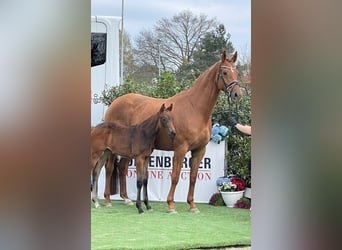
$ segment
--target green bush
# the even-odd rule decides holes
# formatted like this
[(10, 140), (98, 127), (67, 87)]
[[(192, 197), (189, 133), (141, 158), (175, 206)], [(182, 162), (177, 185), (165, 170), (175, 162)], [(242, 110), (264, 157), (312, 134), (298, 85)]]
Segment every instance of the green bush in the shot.
[(187, 80), (188, 81), (178, 82), (175, 76), (170, 72), (164, 71), (156, 82), (135, 82), (129, 79), (126, 79), (125, 83), (121, 85), (106, 89), (102, 93), (101, 102), (109, 106), (111, 102), (118, 97), (128, 93), (136, 93), (152, 97), (159, 98), (167, 98), (172, 96), (190, 87), (191, 85), (191, 81)]
[(130, 80), (129, 80), (124, 83), (124, 84), (107, 89), (103, 90), (101, 100), (101, 102), (105, 104), (106, 105), (110, 105), (112, 101), (121, 96), (128, 93), (137, 93), (142, 94), (148, 96), (152, 96), (155, 87), (154, 87), (152, 83), (144, 82), (134, 82)]
[[(226, 175), (235, 175), (243, 179), (246, 183), (246, 187), (251, 187), (251, 136), (245, 135), (240, 132), (235, 128), (231, 128), (231, 133), (228, 134), (226, 142), (227, 147), (226, 162)], [(244, 124), (251, 125), (251, 91), (248, 89), (247, 93), (235, 106), (231, 106), (227, 113), (228, 116), (232, 116), (236, 118), (239, 123)], [(227, 124), (229, 122), (226, 120)]]

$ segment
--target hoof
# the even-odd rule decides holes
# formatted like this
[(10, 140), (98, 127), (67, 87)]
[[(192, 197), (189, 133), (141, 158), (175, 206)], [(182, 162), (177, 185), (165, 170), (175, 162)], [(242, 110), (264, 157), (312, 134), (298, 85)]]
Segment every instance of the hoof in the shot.
[(150, 208), (146, 210), (149, 212), (153, 212), (153, 208)]
[(106, 202), (105, 207), (112, 207), (112, 204), (111, 203), (107, 203)]
[(130, 206), (135, 204), (129, 199), (124, 199), (124, 203), (125, 205), (129, 205)]
[(190, 207), (189, 212), (194, 213), (200, 213), (200, 210), (197, 208), (191, 208)]
[(169, 209), (168, 208), (167, 213), (172, 214), (177, 214), (177, 211), (174, 209)]
[(101, 208), (100, 204), (95, 204), (95, 208)]

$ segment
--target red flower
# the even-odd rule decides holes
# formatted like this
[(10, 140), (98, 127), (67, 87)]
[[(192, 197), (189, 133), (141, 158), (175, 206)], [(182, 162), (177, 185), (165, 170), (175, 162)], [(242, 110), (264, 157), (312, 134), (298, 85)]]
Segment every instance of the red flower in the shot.
[(237, 191), (241, 191), (245, 189), (245, 184), (243, 180), (238, 178), (233, 177), (231, 180), (232, 183), (236, 185), (237, 185)]

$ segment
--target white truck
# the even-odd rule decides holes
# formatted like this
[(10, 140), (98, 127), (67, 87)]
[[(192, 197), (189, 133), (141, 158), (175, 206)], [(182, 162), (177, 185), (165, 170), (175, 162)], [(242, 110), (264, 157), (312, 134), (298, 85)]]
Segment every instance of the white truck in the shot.
[(121, 17), (107, 16), (92, 16), (91, 19), (91, 126), (95, 126), (103, 121), (105, 112), (107, 107), (101, 103), (99, 99), (104, 89), (115, 86), (120, 85), (120, 65), (119, 34), (121, 22)]

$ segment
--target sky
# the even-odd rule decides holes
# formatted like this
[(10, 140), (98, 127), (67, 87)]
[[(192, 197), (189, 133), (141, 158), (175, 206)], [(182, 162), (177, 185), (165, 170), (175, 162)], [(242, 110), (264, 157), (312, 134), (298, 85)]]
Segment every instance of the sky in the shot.
[[(226, 29), (231, 35), (231, 40), (235, 49), (237, 50), (239, 54), (250, 58), (251, 50), (251, 0), (164, 0), (148, 0), (144, 1), (132, 0), (124, 0), (124, 29), (130, 36), (133, 42), (138, 35), (140, 31), (147, 30), (151, 30), (156, 23), (163, 18), (170, 19), (175, 15), (185, 10), (189, 10), (196, 15), (204, 13), (209, 18), (215, 18), (219, 23), (223, 23)], [(91, 0), (91, 15), (106, 16), (122, 16), (122, 0)]]

